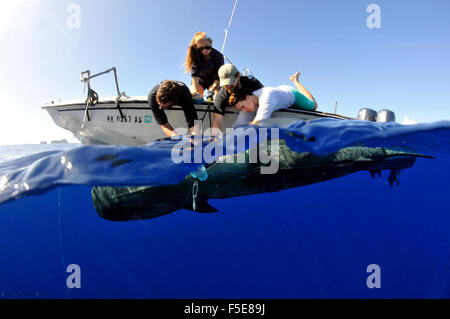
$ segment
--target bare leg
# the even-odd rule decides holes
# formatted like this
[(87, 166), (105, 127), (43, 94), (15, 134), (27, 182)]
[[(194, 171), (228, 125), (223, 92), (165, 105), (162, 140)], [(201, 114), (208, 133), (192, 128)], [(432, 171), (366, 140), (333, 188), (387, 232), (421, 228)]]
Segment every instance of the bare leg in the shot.
[(296, 87), (298, 91), (313, 101), (315, 106), (314, 109), (315, 110), (317, 109), (318, 105), (315, 99), (309, 91), (299, 82), (298, 78), (300, 74), (300, 71), (297, 72), (291, 76), (290, 75), (290, 80), (293, 82)]

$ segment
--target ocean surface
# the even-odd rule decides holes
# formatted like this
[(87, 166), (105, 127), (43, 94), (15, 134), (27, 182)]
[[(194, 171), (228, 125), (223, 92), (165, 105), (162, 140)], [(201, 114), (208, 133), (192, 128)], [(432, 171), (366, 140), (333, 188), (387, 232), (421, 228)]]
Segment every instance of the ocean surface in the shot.
[(396, 184), (388, 182), (389, 170), (383, 170), (380, 177), (372, 178), (369, 171), (363, 170), (339, 178), (274, 192), (220, 199), (211, 199), (207, 202), (219, 212), (206, 214), (184, 209), (156, 218), (130, 221), (112, 221), (102, 218), (94, 208), (91, 191), (93, 185), (149, 185), (161, 187), (178, 183), (203, 164), (175, 164), (169, 155), (177, 141), (164, 140), (141, 146), (84, 146), (73, 144), (0, 146), (0, 298), (450, 298), (450, 201), (450, 121), (404, 126), (399, 124), (333, 120), (326, 119), (294, 124), (278, 133), (292, 150), (325, 156), (346, 147), (381, 147), (434, 157), (418, 157), (412, 167), (402, 169)]

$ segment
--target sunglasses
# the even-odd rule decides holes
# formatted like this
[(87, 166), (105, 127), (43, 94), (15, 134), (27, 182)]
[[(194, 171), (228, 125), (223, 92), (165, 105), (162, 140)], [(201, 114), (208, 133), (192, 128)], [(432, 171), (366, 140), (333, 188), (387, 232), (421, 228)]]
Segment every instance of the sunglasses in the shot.
[(200, 51), (207, 50), (211, 50), (212, 46), (206, 46), (204, 47), (198, 47), (197, 49)]

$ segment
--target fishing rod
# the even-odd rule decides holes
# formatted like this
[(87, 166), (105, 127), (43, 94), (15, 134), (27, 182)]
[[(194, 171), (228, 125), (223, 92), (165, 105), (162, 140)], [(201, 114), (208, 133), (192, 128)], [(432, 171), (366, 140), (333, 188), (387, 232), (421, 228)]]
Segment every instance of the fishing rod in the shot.
[[(227, 39), (228, 35), (228, 32), (231, 26), (232, 20), (233, 19), (236, 8), (238, 1), (239, 0), (235, 0), (235, 2), (233, 8), (228, 25), (226, 29), (224, 29), (225, 33), (225, 35), (222, 47), (221, 52), (225, 59), (231, 64), (233, 64), (231, 60), (225, 55), (223, 54)], [(244, 75), (249, 75), (253, 76), (253, 74), (250, 70), (249, 68), (244, 68)]]
[[(227, 27), (224, 31), (225, 31), (225, 35), (221, 51), (222, 55), (224, 52), (224, 50), (226, 42), (228, 35), (228, 31), (231, 25), (232, 21), (234, 15), (238, 0), (235, 0), (235, 1), (231, 16)], [(226, 57), (229, 62), (231, 63), (227, 57)]]

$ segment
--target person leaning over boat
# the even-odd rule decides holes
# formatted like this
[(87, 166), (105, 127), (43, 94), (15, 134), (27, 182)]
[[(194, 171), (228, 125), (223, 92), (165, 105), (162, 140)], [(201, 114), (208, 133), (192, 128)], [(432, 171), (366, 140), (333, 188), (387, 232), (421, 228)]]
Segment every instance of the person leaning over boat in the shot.
[(224, 63), (224, 58), (222, 54), (212, 47), (212, 39), (208, 37), (205, 32), (197, 32), (194, 36), (188, 48), (185, 63), (185, 73), (190, 72), (192, 79), (191, 91), (196, 101), (201, 103), (200, 99), (204, 94), (205, 89), (216, 94), (219, 89), (219, 83), (218, 70)]
[(184, 113), (189, 130), (191, 134), (195, 134), (196, 130), (193, 122), (198, 119), (191, 93), (188, 87), (184, 83), (173, 80), (165, 80), (154, 87), (150, 92), (148, 96), (148, 102), (156, 121), (161, 127), (164, 133), (169, 137), (178, 135), (168, 121), (167, 117), (164, 110), (170, 109), (173, 105), (177, 105), (181, 107)]
[(219, 68), (218, 74), (220, 79), (220, 84), (221, 88), (215, 98), (214, 103), (215, 108), (214, 113), (214, 120), (213, 127), (221, 130), (226, 107), (230, 106), (229, 101), (230, 95), (236, 90), (250, 94), (259, 89), (264, 88), (260, 81), (253, 77), (247, 76), (242, 76), (234, 65), (230, 64), (225, 64)]
[(277, 110), (294, 106), (304, 110), (315, 111), (318, 106), (316, 101), (310, 92), (297, 80), (301, 72), (297, 72), (289, 78), (294, 83), (296, 88), (290, 86), (284, 85), (276, 87), (265, 87), (255, 91), (250, 94), (241, 90), (235, 90), (229, 99), (229, 104), (241, 111), (233, 126), (245, 124), (256, 124), (270, 118), (272, 113)]

